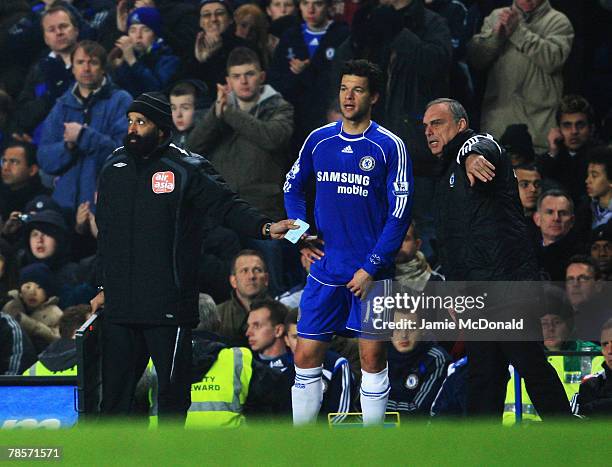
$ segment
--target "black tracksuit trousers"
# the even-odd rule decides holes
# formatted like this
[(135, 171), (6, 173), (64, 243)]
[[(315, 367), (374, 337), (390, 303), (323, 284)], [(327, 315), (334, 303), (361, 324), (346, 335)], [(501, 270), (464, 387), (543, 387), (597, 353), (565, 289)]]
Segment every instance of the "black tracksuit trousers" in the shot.
[(509, 379), (508, 364), (512, 364), (525, 381), (526, 389), (540, 417), (544, 420), (550, 417), (570, 416), (571, 412), (566, 394), (557, 374), (547, 360), (540, 344), (534, 341), (516, 342), (485, 342), (471, 341), (466, 343), (466, 351), (468, 359), (468, 398), (467, 411), (469, 416), (494, 417), (501, 420), (503, 412), (508, 379)]
[(158, 409), (160, 424), (167, 420), (173, 420), (183, 424), (191, 402), (190, 396), (192, 355), (191, 328), (187, 326), (174, 326), (127, 324), (116, 324), (103, 319), (102, 334), (102, 398), (101, 411), (103, 415), (129, 415), (132, 410), (135, 389), (151, 357), (155, 367), (158, 380)]

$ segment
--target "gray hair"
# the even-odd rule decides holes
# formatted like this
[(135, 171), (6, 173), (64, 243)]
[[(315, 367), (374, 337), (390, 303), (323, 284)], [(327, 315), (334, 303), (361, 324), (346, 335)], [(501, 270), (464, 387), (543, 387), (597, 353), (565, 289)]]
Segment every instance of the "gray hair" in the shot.
[(537, 200), (536, 206), (538, 213), (541, 209), (542, 201), (547, 197), (563, 197), (567, 199), (569, 204), (570, 211), (573, 216), (574, 212), (574, 203), (570, 195), (565, 191), (557, 188), (553, 188), (541, 193)]
[(204, 293), (200, 293), (198, 306), (199, 312), (199, 321), (198, 325), (195, 329), (199, 331), (217, 332), (221, 325), (221, 319), (215, 303), (213, 299), (210, 295)]
[(456, 100), (448, 98), (439, 98), (429, 102), (426, 106), (426, 110), (430, 108), (431, 106), (439, 104), (447, 104), (448, 108), (452, 115), (454, 122), (457, 123), (462, 119), (465, 119), (467, 125), (469, 128), (469, 118), (467, 113), (465, 109), (461, 103)]

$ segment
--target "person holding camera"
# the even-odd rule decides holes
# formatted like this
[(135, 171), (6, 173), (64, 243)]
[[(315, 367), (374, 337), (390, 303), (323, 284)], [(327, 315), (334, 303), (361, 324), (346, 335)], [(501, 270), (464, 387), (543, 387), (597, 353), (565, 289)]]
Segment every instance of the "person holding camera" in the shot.
[(14, 140), (8, 143), (3, 151), (1, 161), (1, 174), (2, 182), (0, 186), (0, 213), (2, 224), (1, 235), (10, 241), (20, 225), (20, 217), (27, 203), (37, 196), (49, 194), (50, 190), (43, 186), (40, 179), (35, 147), (31, 144)]

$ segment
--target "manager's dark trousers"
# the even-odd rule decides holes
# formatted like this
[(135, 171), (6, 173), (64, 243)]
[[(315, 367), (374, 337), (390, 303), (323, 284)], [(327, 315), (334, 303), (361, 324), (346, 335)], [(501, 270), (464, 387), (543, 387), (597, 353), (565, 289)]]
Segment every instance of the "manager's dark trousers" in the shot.
[(545, 420), (550, 417), (570, 416), (571, 412), (566, 394), (557, 374), (546, 358), (543, 350), (538, 342), (474, 342), (466, 342), (466, 351), (468, 359), (468, 396), (467, 411), (469, 416), (494, 417), (501, 420), (503, 412), (508, 379), (509, 379), (508, 364), (512, 364), (524, 380), (527, 391), (540, 417)]
[(192, 357), (191, 328), (184, 326), (157, 326), (116, 324), (103, 320), (102, 333), (102, 396), (101, 411), (103, 415), (127, 415), (131, 414), (136, 386), (146, 367), (150, 356), (152, 358), (158, 378), (158, 409), (160, 425), (166, 420), (180, 423), (184, 421), (191, 402), (190, 395), (190, 377)]

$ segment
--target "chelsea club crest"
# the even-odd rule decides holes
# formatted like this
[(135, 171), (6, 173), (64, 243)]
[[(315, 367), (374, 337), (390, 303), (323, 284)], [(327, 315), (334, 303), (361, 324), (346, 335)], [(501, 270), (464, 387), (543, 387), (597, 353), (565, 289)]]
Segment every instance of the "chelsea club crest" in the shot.
[(374, 168), (375, 164), (375, 159), (371, 156), (365, 156), (360, 160), (359, 165), (360, 169), (364, 171), (370, 171)]
[(419, 382), (419, 378), (417, 374), (410, 374), (407, 378), (405, 383), (405, 387), (410, 390), (416, 388)]
[(449, 185), (450, 187), (454, 187), (455, 183), (455, 175), (453, 171), (449, 179)]

